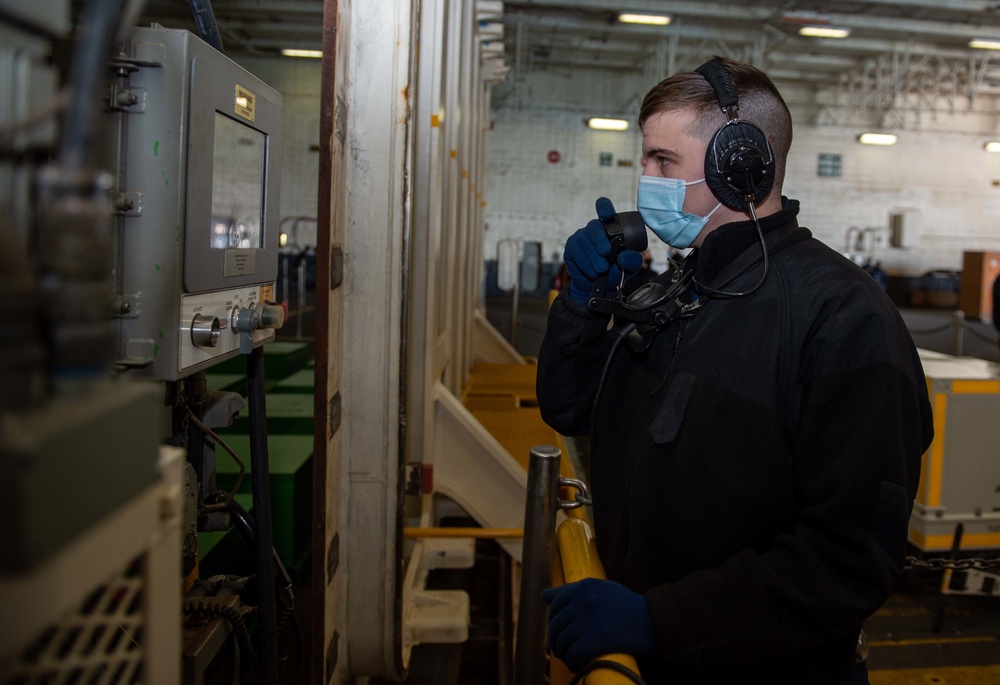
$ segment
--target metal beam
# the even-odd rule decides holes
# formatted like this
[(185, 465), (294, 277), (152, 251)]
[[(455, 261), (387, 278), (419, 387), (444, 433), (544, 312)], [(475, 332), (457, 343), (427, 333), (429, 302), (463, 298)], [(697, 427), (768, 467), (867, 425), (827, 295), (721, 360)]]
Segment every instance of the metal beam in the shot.
[[(629, 0), (627, 7), (630, 11), (647, 12), (660, 14), (704, 16), (723, 19), (742, 20), (752, 18), (762, 21), (771, 16), (776, 11), (771, 8), (758, 6), (735, 5), (720, 3), (706, 3), (687, 1), (665, 3), (659, 0)], [(505, 2), (506, 13), (511, 13), (518, 10), (546, 8), (576, 10), (606, 11), (616, 14), (623, 9), (622, 4), (613, 0), (532, 0), (528, 4), (513, 2)]]
[[(822, 16), (831, 24), (854, 29), (870, 29), (892, 33), (971, 38), (976, 37), (1000, 39), (1000, 27), (974, 23), (971, 16), (969, 23), (937, 21), (857, 14), (822, 12)], [(752, 6), (702, 2), (672, 2), (667, 6), (654, 0), (629, 3), (629, 9), (662, 12), (668, 12), (674, 16), (711, 20), (726, 20), (736, 22), (781, 22), (780, 8), (756, 5)], [(508, 12), (520, 9), (556, 8), (577, 10), (584, 9), (617, 11), (617, 6), (606, 0), (537, 0), (526, 6), (507, 2)], [(672, 27), (653, 27), (604, 23), (605, 31), (617, 26), (637, 34), (652, 34), (661, 35), (671, 32)], [(603, 22), (596, 17), (588, 23), (600, 26)]]
[(940, 9), (961, 12), (983, 13), (996, 10), (996, 3), (992, 0), (866, 0), (866, 5), (886, 5), (902, 7), (911, 7)]
[[(293, 18), (297, 21), (313, 20), (318, 24), (322, 23), (323, 3), (306, 0), (239, 0), (235, 1), (213, 3), (213, 10), (217, 18), (241, 18), (256, 19), (261, 22), (279, 21), (285, 18)], [(153, 0), (145, 5), (143, 17), (191, 17), (192, 13), (187, 3), (179, 3), (173, 0)]]
[[(660, 0), (629, 0), (627, 7), (628, 11), (658, 13), (667, 13), (673, 15), (708, 15), (720, 17), (730, 17), (742, 11), (749, 10), (756, 16), (768, 16), (781, 11), (779, 6), (771, 7), (761, 6), (751, 7), (730, 5), (723, 3), (703, 3), (694, 1), (665, 3)], [(996, 3), (990, 0), (866, 0), (865, 5), (870, 6), (882, 5), (906, 8), (926, 8), (975, 13), (995, 11)], [(529, 0), (529, 2), (505, 2), (507, 12), (528, 7), (535, 8), (550, 8), (618, 12), (624, 9), (620, 0)]]

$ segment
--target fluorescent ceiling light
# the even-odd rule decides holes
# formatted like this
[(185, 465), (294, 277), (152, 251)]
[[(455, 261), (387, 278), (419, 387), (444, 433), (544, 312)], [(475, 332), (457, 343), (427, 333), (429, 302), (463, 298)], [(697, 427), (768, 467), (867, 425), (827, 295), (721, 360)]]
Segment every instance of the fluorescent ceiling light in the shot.
[(987, 152), (996, 153), (1000, 153), (1000, 141), (990, 141), (985, 144), (984, 148)]
[(969, 41), (968, 46), (969, 48), (973, 48), (995, 50), (1000, 50), (1000, 41), (996, 40), (974, 39)]
[(316, 50), (296, 49), (286, 48), (281, 50), (281, 54), (285, 56), (292, 57), (315, 58), (322, 58), (323, 54), (321, 50)]
[(846, 38), (851, 34), (849, 29), (821, 26), (806, 26), (799, 29), (799, 35), (810, 37), (827, 38)]
[(897, 136), (893, 134), (875, 133), (869, 133), (862, 133), (858, 138), (858, 141), (863, 144), (872, 145), (889, 146), (894, 145), (897, 141)]
[(667, 26), (671, 21), (671, 17), (667, 15), (643, 14), (637, 13), (620, 13), (617, 20), (622, 23), (646, 24), (650, 25)]
[(599, 130), (626, 131), (629, 127), (629, 121), (622, 119), (598, 118), (590, 118), (587, 122), (588, 127)]

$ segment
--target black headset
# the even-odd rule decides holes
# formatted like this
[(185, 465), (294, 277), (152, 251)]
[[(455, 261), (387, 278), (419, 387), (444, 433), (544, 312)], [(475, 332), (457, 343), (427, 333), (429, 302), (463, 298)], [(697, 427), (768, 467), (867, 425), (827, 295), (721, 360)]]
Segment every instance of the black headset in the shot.
[(706, 184), (721, 203), (733, 210), (746, 210), (750, 204), (759, 205), (768, 195), (773, 185), (775, 169), (773, 153), (766, 136), (760, 128), (739, 118), (738, 96), (730, 75), (720, 60), (716, 57), (694, 70), (710, 84), (727, 119), (727, 123), (713, 135), (706, 152), (705, 171)]
[[(760, 236), (765, 268), (758, 283), (747, 292), (727, 292), (694, 281), (694, 270), (685, 270), (668, 260), (669, 282), (659, 278), (642, 286), (624, 300), (619, 292), (614, 298), (602, 298), (606, 283), (606, 275), (596, 283), (589, 304), (591, 311), (610, 313), (623, 320), (632, 322), (622, 332), (622, 339), (627, 338), (636, 352), (647, 348), (652, 339), (645, 334), (668, 325), (672, 320), (693, 316), (703, 302), (702, 297), (694, 302), (685, 302), (684, 295), (694, 282), (706, 293), (731, 297), (740, 297), (758, 290), (767, 274), (767, 246), (754, 210), (769, 194), (773, 186), (775, 169), (773, 153), (766, 136), (760, 128), (739, 118), (737, 93), (729, 73), (717, 57), (696, 68), (695, 72), (703, 76), (712, 88), (728, 122), (713, 135), (707, 147), (705, 166), (706, 184), (721, 203), (734, 210), (749, 211)], [(605, 230), (612, 243), (614, 258), (620, 249), (642, 250), (646, 247), (644, 225), (638, 212), (627, 212), (615, 217), (614, 223), (605, 222)], [(632, 224), (641, 227), (641, 246), (627, 244), (639, 236)]]

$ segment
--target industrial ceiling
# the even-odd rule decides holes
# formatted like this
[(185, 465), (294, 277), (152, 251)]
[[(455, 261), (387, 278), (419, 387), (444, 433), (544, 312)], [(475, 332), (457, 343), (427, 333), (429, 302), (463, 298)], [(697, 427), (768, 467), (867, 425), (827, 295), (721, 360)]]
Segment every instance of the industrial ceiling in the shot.
[[(925, 60), (934, 63), (990, 63), (990, 51), (968, 48), (971, 39), (989, 39), (1000, 42), (1000, 2), (981, 0), (869, 0), (864, 2), (840, 0), (744, 0), (724, 3), (691, 1), (631, 0), (625, 4), (615, 0), (530, 0), (504, 3), (508, 55), (518, 64), (531, 63), (531, 68), (562, 66), (596, 66), (609, 69), (637, 69), (662, 51), (670, 73), (692, 67), (715, 53), (759, 63), (778, 79), (816, 84), (830, 84), (878, 59), (896, 60), (899, 67)], [(625, 11), (664, 14), (672, 18), (668, 26), (648, 26), (619, 23), (618, 13)], [(809, 38), (798, 35), (803, 26), (842, 28), (850, 32), (847, 38)]]
[[(790, 84), (811, 88), (817, 92), (870, 93), (887, 100), (906, 92), (917, 102), (961, 99), (970, 104), (981, 93), (1000, 94), (1000, 52), (969, 47), (970, 40), (993, 40), (1000, 48), (1000, 2), (990, 0), (739, 0), (728, 2), (642, 0), (523, 0), (503, 2), (503, 32), (495, 25), (492, 34), (500, 40), (510, 79), (520, 79), (538, 71), (588, 68), (621, 72), (650, 70), (661, 75), (693, 68), (716, 53), (751, 62), (765, 69), (779, 85)], [(320, 49), (323, 0), (216, 0), (213, 4), (227, 52), (274, 56), (283, 47)], [(144, 17), (171, 26), (193, 26), (187, 4), (178, 0), (151, 0)], [(623, 11), (668, 15), (671, 23), (659, 26), (620, 23), (617, 16)], [(805, 26), (833, 27), (850, 32), (846, 38), (807, 38), (798, 33)]]
[[(716, 54), (750, 62), (764, 69), (784, 93), (789, 86), (812, 91), (826, 121), (864, 120), (903, 127), (923, 112), (971, 110), (980, 94), (1000, 95), (1000, 51), (970, 47), (974, 39), (1000, 49), (1000, 2), (986, 0), (738, 0), (730, 2), (646, 0), (512, 0), (504, 3), (505, 53), (514, 81), (541, 70), (565, 71), (582, 68), (644, 73), (646, 83), (678, 71), (691, 70)], [(670, 23), (664, 26), (629, 24), (618, 21), (621, 12), (667, 15)], [(801, 29), (839, 29), (844, 38), (803, 37)]]

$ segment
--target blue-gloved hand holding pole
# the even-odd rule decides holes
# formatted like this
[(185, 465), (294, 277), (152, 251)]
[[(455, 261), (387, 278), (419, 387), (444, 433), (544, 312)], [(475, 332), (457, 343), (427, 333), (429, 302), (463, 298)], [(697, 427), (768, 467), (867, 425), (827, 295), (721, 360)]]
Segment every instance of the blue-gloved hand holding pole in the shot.
[(622, 250), (612, 262), (612, 247), (604, 227), (603, 221), (612, 219), (616, 213), (611, 200), (602, 197), (597, 200), (596, 208), (599, 219), (590, 221), (587, 226), (574, 233), (567, 241), (564, 253), (564, 258), (570, 278), (569, 297), (578, 302), (585, 303), (590, 300), (595, 281), (603, 274), (608, 274), (607, 285), (613, 287), (619, 284), (622, 272), (636, 272), (642, 266), (642, 254), (633, 250)]
[(591, 578), (543, 591), (542, 598), (549, 606), (548, 638), (550, 650), (574, 672), (578, 672), (588, 663), (599, 656), (615, 653), (625, 653), (637, 658), (654, 656), (658, 648), (651, 615), (645, 597), (614, 581)]

